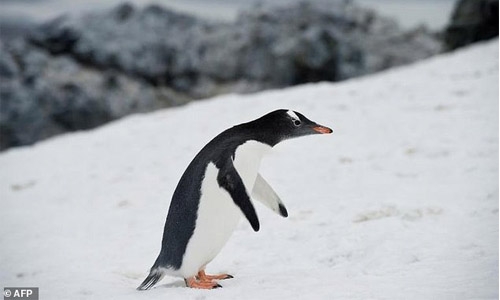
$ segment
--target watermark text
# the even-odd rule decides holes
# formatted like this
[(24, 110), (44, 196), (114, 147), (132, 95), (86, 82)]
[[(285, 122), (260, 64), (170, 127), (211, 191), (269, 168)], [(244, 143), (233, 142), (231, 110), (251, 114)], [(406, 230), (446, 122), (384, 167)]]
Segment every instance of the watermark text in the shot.
[(30, 300), (39, 300), (39, 288), (37, 287), (5, 287), (3, 292), (4, 296), (4, 300), (13, 300), (17, 299)]

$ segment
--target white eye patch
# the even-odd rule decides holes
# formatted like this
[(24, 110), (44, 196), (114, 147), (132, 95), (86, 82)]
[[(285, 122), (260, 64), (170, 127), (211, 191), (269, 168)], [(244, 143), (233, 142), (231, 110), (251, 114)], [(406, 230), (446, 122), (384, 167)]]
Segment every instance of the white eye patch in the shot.
[(287, 113), (295, 122), (296, 120), (300, 121), (300, 118), (296, 115), (294, 111), (290, 110), (288, 110)]

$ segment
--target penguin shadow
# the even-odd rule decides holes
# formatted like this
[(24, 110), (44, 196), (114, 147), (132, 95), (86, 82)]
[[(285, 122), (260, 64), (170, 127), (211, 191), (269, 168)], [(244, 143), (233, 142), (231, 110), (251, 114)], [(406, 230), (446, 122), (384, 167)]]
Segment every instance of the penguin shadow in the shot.
[(184, 280), (178, 280), (168, 283), (159, 285), (155, 287), (156, 289), (163, 288), (173, 288), (186, 287)]

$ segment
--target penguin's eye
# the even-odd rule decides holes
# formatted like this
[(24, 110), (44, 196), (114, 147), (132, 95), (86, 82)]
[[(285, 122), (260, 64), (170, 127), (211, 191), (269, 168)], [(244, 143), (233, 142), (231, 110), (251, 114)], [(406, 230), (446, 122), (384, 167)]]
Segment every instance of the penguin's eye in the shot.
[(294, 122), (293, 122), (296, 127), (300, 126), (301, 125), (301, 121), (299, 120), (294, 120)]

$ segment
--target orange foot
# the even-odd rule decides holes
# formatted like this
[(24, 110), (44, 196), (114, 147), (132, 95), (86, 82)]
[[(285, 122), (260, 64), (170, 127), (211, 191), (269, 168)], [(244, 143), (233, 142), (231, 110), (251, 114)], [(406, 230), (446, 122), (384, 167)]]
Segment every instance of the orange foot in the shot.
[(186, 278), (185, 281), (186, 285), (191, 288), (204, 289), (213, 289), (221, 287), (220, 285), (215, 282), (209, 280), (207, 281), (197, 280), (196, 277), (189, 277), (191, 278)]
[(234, 278), (232, 277), (234, 276), (227, 274), (210, 275), (206, 274), (204, 270), (200, 270), (202, 271), (199, 271), (196, 277), (201, 281), (203, 282), (215, 280), (221, 280)]

